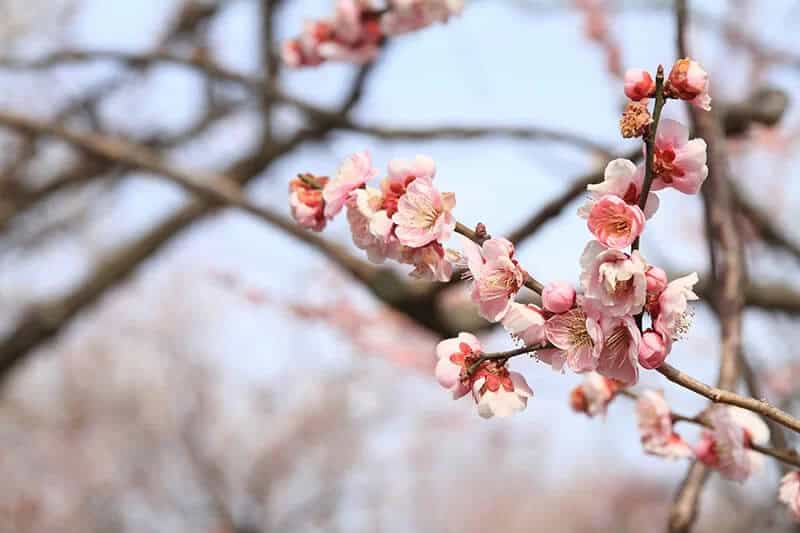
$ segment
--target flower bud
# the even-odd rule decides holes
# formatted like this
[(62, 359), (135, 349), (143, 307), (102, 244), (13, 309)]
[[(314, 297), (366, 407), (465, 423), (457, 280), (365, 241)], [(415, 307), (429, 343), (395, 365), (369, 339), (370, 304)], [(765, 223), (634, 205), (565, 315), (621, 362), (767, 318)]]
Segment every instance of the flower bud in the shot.
[(647, 282), (647, 292), (654, 295), (660, 294), (666, 287), (668, 283), (667, 275), (663, 269), (650, 266), (645, 274)]
[(643, 332), (639, 346), (639, 353), (638, 357), (639, 363), (643, 368), (650, 369), (657, 368), (663, 364), (669, 352), (669, 346), (662, 336), (662, 335), (651, 329)]
[(695, 61), (688, 58), (677, 60), (673, 66), (668, 77), (667, 84), (667, 94), (673, 97), (690, 101), (695, 106), (705, 110), (710, 110), (710, 103), (711, 99), (708, 93), (708, 73)]
[(572, 308), (575, 302), (575, 298), (576, 294), (574, 289), (571, 284), (561, 281), (548, 283), (543, 289), (542, 294), (542, 300), (544, 308), (553, 313), (563, 313)]
[(625, 72), (624, 81), (624, 92), (627, 97), (634, 101), (638, 101), (644, 98), (647, 98), (653, 95), (655, 91), (655, 82), (648, 71), (641, 69), (629, 69)]

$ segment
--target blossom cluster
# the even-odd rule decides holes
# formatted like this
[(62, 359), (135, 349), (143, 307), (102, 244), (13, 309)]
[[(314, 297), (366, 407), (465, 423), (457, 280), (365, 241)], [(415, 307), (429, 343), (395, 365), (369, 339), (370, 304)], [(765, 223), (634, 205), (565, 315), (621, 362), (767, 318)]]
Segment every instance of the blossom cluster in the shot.
[[(682, 99), (702, 109), (709, 109), (708, 77), (701, 65), (690, 59), (678, 60), (665, 80), (661, 66), (655, 79), (643, 69), (628, 70), (625, 77), (625, 94), (631, 99), (620, 121), (623, 137), (643, 137), (644, 164), (617, 158), (606, 165), (603, 182), (588, 185), (586, 201), (578, 210), (592, 236), (581, 254), (579, 282), (555, 281), (541, 285), (521, 266), (513, 243), (503, 237), (490, 237), (481, 223), (473, 231), (455, 222), (455, 194), (440, 191), (434, 186), (435, 162), (427, 156), (389, 161), (387, 174), (376, 188), (367, 183), (378, 175), (367, 152), (355, 153), (344, 161), (333, 178), (302, 173), (290, 183), (290, 204), (295, 221), (309, 230), (320, 231), (345, 208), (354, 243), (376, 264), (389, 259), (413, 266), (412, 277), (447, 282), (457, 269), (469, 283), (469, 295), (479, 315), (491, 323), (500, 323), (521, 347), (507, 352), (488, 353), (474, 334), (464, 331), (437, 344), (436, 380), (456, 399), (471, 395), (480, 417), (507, 416), (524, 409), (533, 394), (523, 375), (509, 368), (510, 358), (527, 353), (559, 372), (568, 370), (585, 375), (583, 383), (569, 396), (573, 409), (593, 417), (605, 414), (610, 402), (620, 394), (635, 396), (641, 444), (646, 453), (673, 459), (682, 458), (697, 460), (729, 479), (743, 481), (760, 469), (762, 457), (756, 449), (768, 441), (770, 433), (759, 416), (737, 407), (716, 405), (694, 419), (678, 418), (705, 426), (699, 440), (691, 445), (673, 429), (676, 419), (662, 393), (650, 390), (636, 394), (627, 389), (638, 382), (641, 369), (656, 369), (663, 365), (675, 342), (686, 336), (693, 314), (690, 302), (699, 299), (693, 288), (699, 281), (696, 273), (670, 280), (664, 270), (647, 262), (637, 245), (648, 221), (658, 212), (660, 192), (671, 189), (686, 195), (697, 195), (708, 175), (706, 142), (702, 139), (690, 139), (688, 127), (673, 119), (659, 119), (666, 100)], [(420, 1), (397, 1), (381, 14), (377, 42), (390, 28), (415, 29), (425, 24), (395, 21), (398, 6), (420, 5)], [(800, 518), (800, 471), (783, 477), (780, 499)], [(365, 2), (340, 2), (340, 6), (357, 6), (362, 32), (370, 32)], [(517, 295), (526, 286), (541, 294), (541, 304), (517, 301)], [(454, 231), (464, 235), (461, 252), (444, 248)], [(452, 11), (435, 11), (446, 19)], [(425, 15), (426, 24), (438, 18)], [(652, 117), (648, 106), (654, 100)]]
[(371, 262), (382, 263), (388, 258), (414, 267), (411, 276), (426, 280), (449, 281), (458, 254), (444, 248), (443, 243), (450, 238), (456, 224), (452, 211), (455, 204), (455, 194), (440, 191), (432, 185), (436, 170), (434, 160), (426, 156), (418, 156), (412, 160), (393, 159), (388, 165), (388, 174), (381, 182), (379, 188), (367, 186), (367, 182), (378, 175), (368, 152), (359, 152), (350, 156), (342, 164), (333, 178), (304, 173), (290, 182), (290, 205), (294, 219), (305, 228), (320, 232), (339, 213), (346, 208), (348, 220), (355, 245), (366, 252)]
[(451, 16), (459, 14), (463, 7), (463, 0), (390, 0), (382, 6), (370, 0), (337, 0), (335, 13), (331, 18), (307, 21), (301, 35), (283, 42), (282, 56), (285, 63), (294, 67), (316, 66), (326, 61), (340, 61), (358, 63), (365, 63), (375, 59), (384, 41), (389, 37), (418, 30), (439, 22), (446, 22)]

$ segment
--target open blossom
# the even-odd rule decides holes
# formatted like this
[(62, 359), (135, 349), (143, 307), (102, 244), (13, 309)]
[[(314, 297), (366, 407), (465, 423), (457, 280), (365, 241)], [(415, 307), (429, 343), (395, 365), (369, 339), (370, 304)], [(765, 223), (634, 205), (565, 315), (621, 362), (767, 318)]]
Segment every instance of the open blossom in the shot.
[(383, 36), (378, 15), (372, 12), (363, 0), (337, 0), (335, 15), (332, 19), (306, 22), (303, 33), (299, 37), (288, 40), (282, 45), (282, 57), (285, 63), (292, 67), (315, 66), (327, 60), (334, 60), (361, 63), (370, 61), (377, 55)]
[(544, 308), (553, 313), (561, 313), (565, 312), (573, 307), (575, 302), (576, 294), (575, 290), (569, 282), (557, 281), (546, 284), (542, 291), (542, 300)]
[(481, 344), (475, 336), (469, 333), (462, 332), (455, 338), (450, 338), (438, 343), (436, 351), (438, 360), (435, 371), (436, 379), (442, 387), (453, 393), (454, 400), (463, 396), (471, 389), (465, 375), (471, 364), (475, 362), (482, 352)]
[(779, 499), (782, 503), (786, 504), (792, 516), (795, 521), (800, 521), (800, 471), (793, 471), (788, 473), (782, 478), (779, 491)]
[(434, 187), (430, 177), (417, 177), (408, 187), (397, 203), (397, 212), (391, 217), (396, 226), (395, 233), (401, 244), (411, 247), (421, 247), (433, 242), (442, 242), (449, 239), (455, 227), (455, 219), (451, 212), (455, 204), (455, 197), (453, 193), (441, 193)]
[(541, 360), (549, 364), (556, 370), (561, 370), (565, 362), (570, 369), (576, 372), (582, 372), (596, 370), (605, 339), (597, 317), (593, 315), (589, 316), (583, 308), (579, 307), (570, 310), (565, 313), (555, 315), (548, 319), (545, 325), (546, 338), (556, 347), (537, 351), (536, 356)]
[(496, 322), (502, 319), (508, 311), (513, 297), (523, 285), (525, 276), (524, 272), (514, 257), (514, 245), (506, 239), (500, 238), (492, 238), (485, 241), (481, 247), (465, 237), (463, 244), (468, 268), (473, 281), (471, 296), (472, 300), (479, 305), (478, 311), (481, 316), (492, 322)]
[(652, 369), (660, 367), (664, 362), (671, 349), (671, 339), (665, 337), (653, 329), (649, 329), (643, 333), (639, 346), (638, 361), (643, 368)]
[(532, 304), (523, 304), (515, 302), (511, 302), (507, 312), (502, 319), (502, 324), (512, 337), (519, 340), (527, 346), (533, 346), (541, 344), (546, 341), (545, 328), (545, 320), (542, 309)]
[(653, 190), (658, 190), (668, 187), (672, 187), (686, 194), (697, 194), (708, 175), (707, 158), (707, 145), (703, 139), (695, 139), (689, 140), (689, 131), (686, 126), (674, 120), (664, 119), (660, 124), (656, 134), (653, 169), (654, 173)]
[[(638, 206), (643, 185), (644, 173), (644, 167), (636, 165), (629, 160), (620, 158), (610, 161), (604, 170), (604, 181), (598, 184), (591, 184), (587, 186), (590, 196), (586, 203), (577, 210), (580, 217), (588, 218), (596, 202), (606, 195), (613, 195), (622, 199), (631, 206)], [(659, 200), (656, 194), (649, 192), (645, 206), (644, 213), (647, 219), (651, 218), (657, 210), (659, 205)]]
[(687, 333), (694, 311), (688, 306), (688, 301), (697, 300), (698, 296), (692, 290), (699, 279), (697, 273), (693, 273), (670, 282), (658, 298), (657, 309), (651, 310), (655, 314), (654, 329), (668, 339), (677, 340)]
[(690, 446), (673, 429), (670, 408), (661, 393), (651, 390), (644, 390), (640, 395), (636, 405), (636, 412), (638, 420), (638, 427), (643, 448), (646, 453), (672, 459), (679, 458), (692, 458), (694, 454)]
[(637, 101), (654, 95), (655, 91), (655, 83), (652, 77), (648, 71), (641, 69), (629, 69), (625, 71), (624, 80), (624, 91), (626, 96), (632, 100)]
[(707, 111), (711, 109), (711, 98), (708, 93), (709, 86), (708, 75), (706, 71), (697, 62), (687, 58), (677, 60), (673, 66), (668, 77), (666, 89), (667, 94), (674, 97), (690, 101), (694, 106)]
[(476, 371), (472, 388), (473, 396), (476, 402), (479, 415), (484, 418), (489, 418), (494, 416), (503, 417), (509, 416), (524, 409), (527, 405), (528, 398), (533, 397), (533, 392), (522, 375), (516, 372), (510, 371), (503, 365), (488, 363)]
[(372, 167), (370, 155), (366, 150), (349, 156), (341, 165), (335, 178), (326, 184), (323, 190), (323, 197), (325, 201), (325, 216), (329, 219), (333, 218), (344, 206), (353, 191), (363, 186), (366, 182), (377, 174), (377, 170)]
[(640, 235), (644, 228), (645, 218), (644, 214), (638, 206), (627, 204), (623, 199), (613, 195), (605, 195), (595, 202), (588, 216), (587, 225), (589, 229), (593, 234), (605, 247), (622, 249), (630, 246), (636, 238)]
[(433, 179), (436, 172), (436, 168), (434, 160), (428, 156), (418, 155), (412, 160), (394, 159), (389, 162), (388, 169), (388, 176), (381, 182), (381, 188), (384, 195), (384, 209), (386, 209), (388, 216), (392, 217), (397, 211), (399, 199), (404, 195), (409, 185), (417, 178), (422, 178)]
[(765, 445), (769, 439), (769, 430), (758, 415), (737, 407), (716, 405), (711, 411), (708, 417), (713, 428), (709, 431), (704, 431), (700, 440), (694, 448), (697, 459), (707, 466), (717, 469), (726, 478), (737, 481), (744, 481), (751, 475), (759, 471), (763, 465), (763, 457), (749, 448), (751, 444)]
[(590, 372), (585, 375), (582, 384), (573, 389), (570, 395), (570, 399), (571, 407), (577, 412), (583, 413), (591, 417), (606, 414), (607, 408), (610, 403), (621, 388), (621, 384), (617, 381), (601, 375), (595, 372)]
[(386, 35), (396, 35), (418, 30), (438, 22), (446, 22), (451, 16), (460, 14), (463, 8), (463, 0), (391, 0), (391, 8), (381, 19), (382, 29)]
[(603, 347), (598, 359), (596, 371), (607, 377), (616, 379), (628, 386), (636, 384), (638, 380), (638, 357), (641, 334), (632, 316), (616, 317), (603, 316), (600, 322), (604, 340)]
[(641, 313), (645, 303), (647, 283), (645, 272), (646, 265), (637, 251), (630, 255), (620, 250), (605, 248), (599, 241), (590, 241), (585, 248), (580, 260), (582, 270), (581, 283), (584, 290), (584, 297), (587, 304), (593, 306), (604, 315), (621, 316)]
[(326, 224), (326, 220), (324, 216), (324, 211), (325, 203), (322, 196), (322, 191), (319, 187), (324, 187), (330, 178), (307, 175), (319, 186), (317, 187), (313, 186), (299, 177), (292, 180), (289, 185), (290, 196), (289, 200), (292, 216), (298, 223), (302, 227), (316, 231), (322, 231)]

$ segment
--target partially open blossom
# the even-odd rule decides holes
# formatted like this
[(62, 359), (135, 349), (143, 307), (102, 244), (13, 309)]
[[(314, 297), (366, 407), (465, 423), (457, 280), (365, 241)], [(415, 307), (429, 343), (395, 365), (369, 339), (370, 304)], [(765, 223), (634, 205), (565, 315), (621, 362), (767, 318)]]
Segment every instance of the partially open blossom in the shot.
[(646, 292), (646, 278), (645, 273), (646, 265), (637, 251), (630, 255), (620, 250), (605, 248), (599, 241), (590, 241), (585, 248), (580, 260), (582, 270), (581, 279), (586, 304), (595, 308), (602, 314), (612, 316), (621, 316), (641, 313), (645, 302)]
[(769, 441), (769, 430), (759, 416), (749, 411), (737, 407), (716, 405), (707, 416), (712, 426), (711, 431), (704, 431), (699, 442), (695, 445), (694, 450), (698, 460), (707, 466), (717, 469), (723, 477), (736, 481), (743, 481), (760, 470), (763, 464), (763, 457), (750, 449), (751, 444), (763, 445)]
[(392, 0), (390, 4), (391, 8), (384, 14), (381, 20), (382, 29), (386, 35), (396, 35), (418, 30), (438, 22), (446, 22), (451, 16), (460, 14), (463, 8), (463, 0)]
[(654, 369), (660, 367), (664, 362), (671, 349), (671, 339), (665, 337), (653, 329), (649, 329), (642, 334), (641, 341), (639, 345), (638, 359), (639, 363), (643, 368), (650, 369)]
[(792, 517), (796, 521), (800, 521), (800, 471), (793, 471), (788, 473), (782, 478), (779, 491), (779, 500), (783, 503), (787, 505)]
[(442, 242), (448, 240), (455, 227), (455, 219), (451, 212), (455, 204), (455, 195), (451, 193), (440, 193), (433, 185), (431, 178), (425, 177), (417, 178), (409, 185), (405, 194), (398, 200), (397, 211), (391, 218), (397, 226), (394, 233), (403, 245), (413, 247), (421, 247), (433, 242)]
[(638, 427), (643, 448), (646, 453), (672, 459), (681, 458), (692, 458), (694, 454), (689, 444), (680, 437), (673, 429), (670, 407), (665, 400), (662, 393), (651, 390), (644, 390), (640, 394), (636, 404), (636, 412), (638, 420)]
[(398, 259), (402, 263), (413, 265), (415, 268), (409, 275), (414, 278), (429, 281), (448, 282), (452, 276), (453, 268), (453, 264), (458, 258), (457, 253), (450, 250), (446, 250), (438, 241), (434, 241), (420, 248), (414, 248), (402, 247)]
[(520, 341), (527, 346), (534, 346), (544, 343), (546, 339), (545, 330), (545, 320), (542, 309), (532, 304), (523, 304), (515, 302), (511, 302), (507, 312), (502, 319), (502, 324), (512, 337)]
[(571, 391), (570, 398), (571, 407), (577, 412), (583, 413), (591, 417), (606, 414), (607, 407), (622, 387), (622, 385), (617, 381), (601, 375), (595, 372), (588, 372), (585, 376), (581, 384)]
[(668, 282), (668, 278), (666, 272), (660, 268), (652, 266), (647, 268), (645, 273), (647, 284), (647, 293), (659, 296), (667, 286)]
[(393, 223), (381, 208), (383, 197), (380, 191), (370, 187), (362, 189), (357, 189), (347, 202), (347, 218), (349, 223), (354, 244), (359, 248), (366, 251), (369, 259), (375, 263), (381, 263), (388, 257), (393, 257), (392, 250), (399, 248), (399, 243), (393, 242), (394, 239), (392, 235)]
[(670, 96), (690, 101), (694, 106), (707, 111), (711, 109), (711, 98), (708, 93), (709, 84), (707, 72), (697, 62), (687, 58), (676, 61), (669, 74), (666, 84), (666, 93)]
[(325, 203), (322, 196), (322, 191), (320, 187), (324, 187), (330, 178), (307, 175), (317, 186), (313, 186), (307, 181), (305, 181), (300, 177), (291, 180), (289, 187), (290, 194), (289, 201), (292, 215), (299, 225), (305, 228), (317, 231), (322, 231), (326, 224), (326, 220), (324, 216), (324, 211)]
[(695, 139), (689, 140), (689, 131), (686, 126), (676, 121), (668, 119), (663, 119), (660, 124), (655, 138), (654, 162), (653, 166), (654, 178), (652, 185), (654, 191), (668, 187), (672, 187), (686, 194), (697, 194), (708, 175), (707, 158), (707, 145), (703, 139)]
[(624, 91), (626, 96), (632, 100), (637, 101), (654, 95), (656, 87), (653, 79), (648, 71), (641, 69), (629, 69), (625, 71), (624, 80)]
[(377, 170), (372, 167), (370, 156), (367, 150), (355, 153), (347, 158), (340, 167), (335, 178), (326, 184), (323, 190), (323, 197), (325, 201), (325, 216), (329, 219), (333, 218), (343, 207), (353, 191), (363, 186), (366, 182), (377, 174)]
[(630, 246), (643, 230), (645, 222), (645, 216), (638, 206), (627, 204), (623, 199), (613, 195), (605, 195), (594, 204), (589, 214), (587, 222), (588, 227), (593, 234), (605, 247), (622, 249)]
[(582, 372), (596, 370), (603, 347), (604, 337), (597, 316), (588, 316), (584, 308), (578, 307), (570, 310), (565, 313), (555, 315), (547, 320), (545, 327), (546, 338), (556, 347), (537, 351), (536, 356), (541, 360), (551, 365), (554, 370), (561, 370), (565, 362), (570, 369), (576, 372)]
[(697, 300), (698, 296), (692, 290), (699, 279), (697, 273), (693, 273), (670, 282), (658, 298), (657, 309), (652, 310), (655, 314), (654, 329), (669, 339), (674, 340), (680, 339), (688, 332), (693, 316), (693, 310), (688, 306), (688, 301)]
[[(637, 166), (629, 160), (620, 158), (610, 161), (604, 170), (604, 181), (598, 184), (591, 184), (587, 186), (590, 196), (587, 202), (579, 208), (578, 213), (582, 218), (588, 218), (596, 202), (606, 195), (613, 195), (622, 199), (631, 206), (638, 206), (643, 185), (644, 173), (644, 166)], [(649, 192), (645, 206), (644, 213), (648, 219), (654, 215), (659, 205), (659, 200), (656, 194)]]
[(542, 302), (545, 309), (553, 313), (563, 313), (570, 309), (574, 306), (576, 294), (574, 287), (570, 283), (562, 281), (556, 281), (546, 284), (542, 291)]
[(508, 310), (512, 299), (524, 283), (524, 272), (514, 257), (514, 245), (509, 241), (502, 238), (492, 238), (485, 241), (481, 247), (465, 237), (463, 244), (469, 272), (473, 280), (471, 299), (478, 304), (480, 315), (493, 323), (502, 319)]
[(436, 351), (438, 360), (436, 366), (435, 372), (437, 380), (441, 386), (453, 393), (454, 400), (463, 396), (471, 389), (468, 381), (464, 379), (469, 368), (477, 359), (482, 351), (482, 346), (476, 337), (470, 333), (462, 332), (455, 338), (450, 338), (438, 343)]
[(637, 364), (641, 334), (632, 316), (616, 317), (605, 316), (599, 321), (603, 334), (603, 348), (599, 356), (596, 369), (599, 374), (618, 380), (627, 386), (637, 384), (639, 371)]
[(490, 363), (476, 370), (472, 388), (473, 396), (476, 402), (479, 415), (484, 418), (489, 418), (494, 416), (503, 417), (509, 416), (524, 409), (527, 405), (528, 398), (533, 397), (533, 392), (522, 375), (516, 372), (510, 371), (503, 365)]

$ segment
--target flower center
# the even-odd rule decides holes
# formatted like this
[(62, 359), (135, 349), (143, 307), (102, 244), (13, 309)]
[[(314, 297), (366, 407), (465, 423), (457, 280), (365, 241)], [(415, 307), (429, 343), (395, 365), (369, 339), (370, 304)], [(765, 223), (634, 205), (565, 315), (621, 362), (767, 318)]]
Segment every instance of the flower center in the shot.
[(593, 341), (586, 328), (586, 317), (582, 310), (576, 309), (566, 313), (567, 322), (567, 329), (569, 333), (570, 345), (571, 343), (574, 347), (589, 346), (593, 346), (594, 345)]
[(653, 169), (655, 175), (659, 177), (664, 183), (672, 183), (674, 178), (684, 176), (684, 171), (675, 164), (676, 155), (672, 147), (660, 149), (657, 146), (655, 150), (654, 165)]
[(506, 268), (495, 268), (480, 278), (480, 290), (482, 298), (489, 300), (499, 298), (504, 298), (517, 292), (521, 285), (517, 272)]

